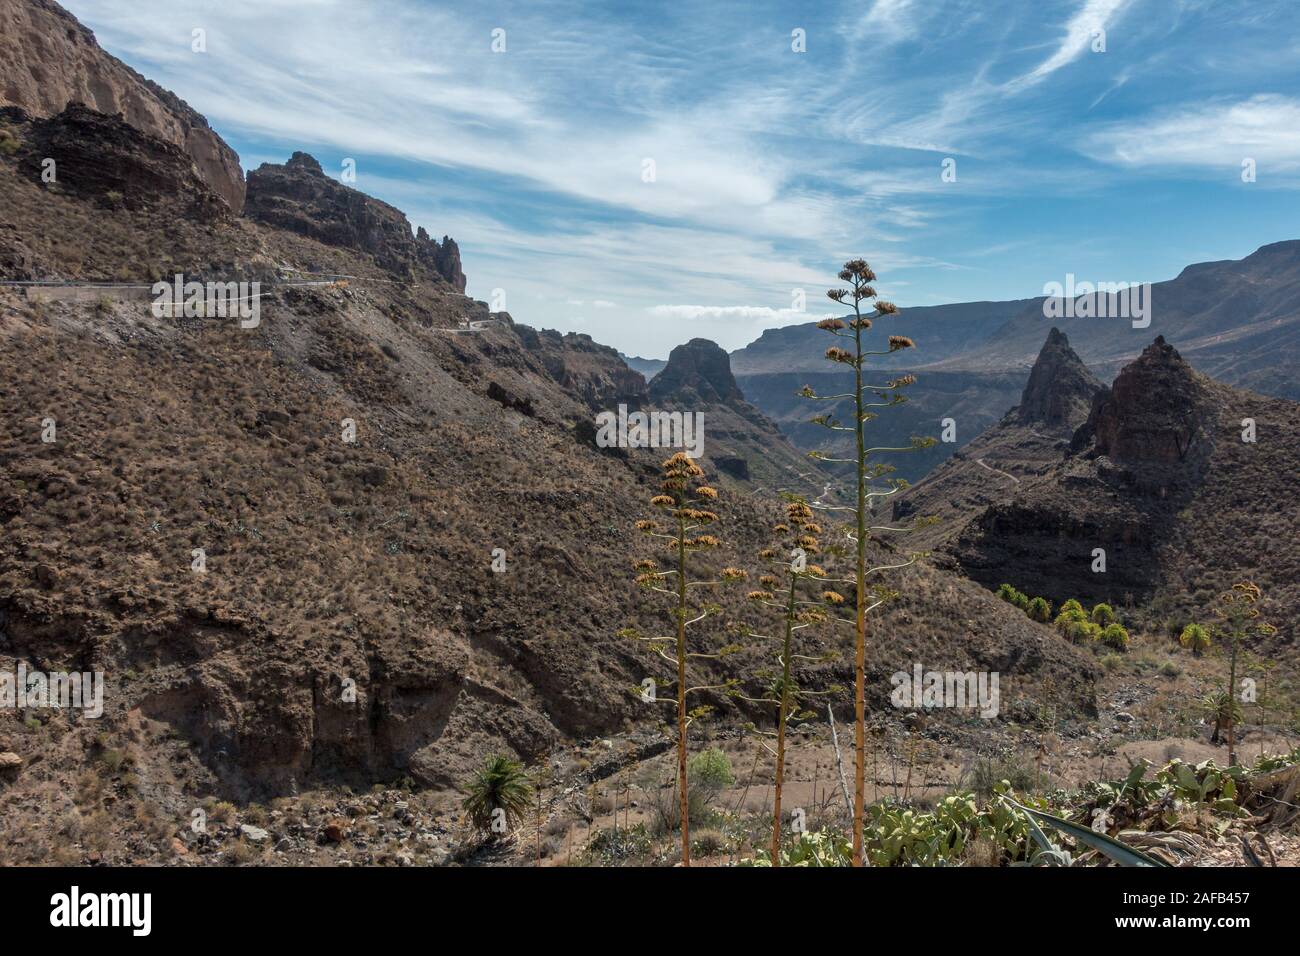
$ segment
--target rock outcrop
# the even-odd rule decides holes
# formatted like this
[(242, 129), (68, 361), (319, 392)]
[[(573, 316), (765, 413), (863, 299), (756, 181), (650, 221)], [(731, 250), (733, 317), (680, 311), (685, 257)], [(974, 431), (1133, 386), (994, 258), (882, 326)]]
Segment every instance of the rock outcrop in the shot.
[(1070, 347), (1067, 336), (1054, 326), (1050, 332), (1032, 369), (1016, 415), (1021, 422), (1072, 431), (1088, 417), (1094, 395), (1104, 387)]
[(0, 105), (16, 105), (38, 118), (56, 116), (70, 104), (82, 104), (107, 115), (120, 114), (128, 125), (177, 147), (192, 161), (197, 174), (235, 215), (243, 209), (245, 188), (238, 156), (209, 126), (205, 119), (172, 93), (146, 79), (101, 48), (93, 33), (53, 0), (0, 0)]
[[(1300, 594), (1294, 586), (1296, 561), (1294, 542), (1295, 507), (1289, 487), (1300, 444), (1300, 405), (1232, 388), (1198, 373), (1161, 337), (1119, 373), (1112, 388), (1097, 392), (1089, 418), (1077, 431), (1058, 462), (1041, 475), (1000, 488), (1001, 499), (955, 521), (956, 540), (944, 548), (966, 574), (992, 588), (1006, 582), (1059, 603), (1068, 597), (1140, 607), (1158, 596), (1163, 609), (1179, 608), (1185, 620), (1204, 613), (1207, 598), (1248, 577), (1271, 593), (1281, 618), (1293, 619)], [(1259, 434), (1244, 433), (1244, 421)], [(1007, 470), (1000, 460), (985, 464)]]
[(211, 222), (230, 217), (229, 206), (199, 177), (189, 157), (180, 147), (139, 130), (116, 115), (110, 116), (75, 102), (59, 113), (47, 118), (34, 118), (18, 107), (0, 107), (0, 127), (14, 147), (22, 174), (46, 190), (96, 202), (102, 206), (140, 210), (165, 206), (166, 215)]
[[(1032, 368), (1019, 404), (981, 433), (894, 502), (894, 516), (901, 520), (918, 514), (940, 517), (939, 524), (922, 530), (918, 537), (927, 546), (934, 546), (953, 538), (970, 518), (984, 508), (1005, 502), (1021, 493), (1034, 479), (1047, 473), (1061, 461), (1071, 435), (1086, 421), (1094, 397), (1105, 389), (1080, 360), (1063, 333), (1054, 327), (1049, 333)], [(953, 415), (960, 431), (967, 419)]]
[(1214, 416), (1192, 369), (1163, 337), (1158, 337), (1135, 361), (1123, 369), (1111, 388), (1096, 395), (1088, 419), (1072, 439), (1072, 448), (1119, 462), (1174, 465), (1204, 457), (1209, 451), (1204, 446), (1207, 422)]
[(381, 267), (407, 277), (422, 269), (437, 275), (463, 294), (467, 281), (462, 270), (458, 245), (446, 236), (441, 244), (421, 228), (414, 235), (409, 220), (399, 209), (327, 177), (317, 159), (305, 153), (296, 151), (284, 165), (264, 164), (249, 174), (245, 215), (252, 220), (318, 240), (326, 244), (370, 254)]
[(620, 404), (625, 404), (631, 409), (639, 409), (646, 401), (646, 383), (642, 375), (627, 366), (615, 349), (597, 343), (588, 335), (580, 333), (562, 334), (553, 330), (537, 330), (521, 325), (514, 328), (524, 348), (540, 361), (550, 377), (570, 394), (581, 399), (595, 412), (616, 408)]
[(674, 401), (684, 404), (695, 402), (702, 404), (734, 404), (744, 402), (744, 397), (733, 375), (728, 354), (715, 343), (704, 338), (695, 338), (673, 349), (666, 366), (653, 380), (650, 389), (650, 399), (655, 402), (671, 397)]
[(704, 422), (704, 456), (711, 467), (738, 481), (767, 484), (816, 496), (823, 491), (826, 476), (819, 465), (803, 455), (789, 443), (776, 424), (745, 399), (732, 373), (728, 354), (714, 342), (698, 337), (674, 348), (665, 367), (649, 382), (648, 400), (652, 408), (701, 414)]

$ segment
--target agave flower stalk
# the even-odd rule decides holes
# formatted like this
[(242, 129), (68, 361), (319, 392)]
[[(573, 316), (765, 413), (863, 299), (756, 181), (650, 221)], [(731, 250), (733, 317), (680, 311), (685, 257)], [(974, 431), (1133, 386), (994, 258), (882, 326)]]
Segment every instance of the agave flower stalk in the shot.
[[(856, 453), (852, 459), (833, 458), (816, 451), (810, 456), (826, 462), (853, 464), (856, 478), (856, 504), (852, 506), (818, 505), (825, 510), (853, 512), (856, 528), (849, 535), (856, 545), (855, 590), (856, 603), (855, 634), (855, 787), (853, 833), (853, 866), (864, 866), (863, 837), (865, 798), (866, 723), (865, 718), (866, 616), (890, 598), (893, 592), (877, 590), (872, 601), (868, 591), (868, 576), (876, 572), (909, 566), (920, 557), (916, 552), (904, 563), (868, 568), (867, 538), (878, 533), (912, 531), (924, 521), (908, 527), (872, 526), (867, 519), (876, 498), (888, 498), (908, 486), (903, 480), (887, 478), (894, 468), (872, 458), (882, 453), (911, 451), (932, 446), (935, 439), (914, 437), (906, 447), (871, 447), (863, 431), (866, 424), (878, 416), (874, 409), (891, 407), (907, 401), (902, 391), (916, 381), (911, 374), (877, 382), (867, 380), (866, 363), (872, 356), (883, 356), (915, 347), (911, 338), (890, 334), (885, 350), (867, 350), (864, 334), (872, 328), (874, 318), (899, 313), (893, 303), (880, 299), (870, 283), (877, 277), (863, 259), (847, 261), (837, 277), (851, 287), (830, 289), (827, 294), (832, 301), (852, 304), (853, 316), (848, 322), (834, 317), (818, 323), (819, 328), (843, 340), (850, 348), (834, 346), (826, 350), (828, 360), (852, 367), (854, 382), (853, 392), (820, 397), (807, 385), (799, 394), (809, 399), (840, 402), (851, 398), (854, 422), (846, 426), (829, 414), (816, 417), (813, 422), (836, 432), (853, 431)], [(863, 315), (863, 304), (875, 300), (869, 315)], [(885, 485), (889, 490), (881, 491), (871, 483)]]
[(719, 658), (739, 649), (730, 645), (713, 654), (688, 650), (687, 629), (721, 610), (717, 605), (695, 606), (691, 599), (692, 588), (709, 587), (745, 577), (744, 572), (730, 567), (722, 569), (717, 580), (690, 580), (692, 555), (719, 547), (720, 541), (703, 530), (719, 521), (718, 516), (707, 508), (718, 498), (718, 492), (704, 481), (704, 471), (684, 453), (677, 453), (662, 464), (661, 493), (652, 498), (650, 504), (665, 516), (667, 528), (652, 520), (639, 521), (636, 526), (646, 535), (663, 543), (673, 566), (661, 571), (657, 560), (649, 559), (637, 563), (637, 584), (650, 591), (672, 597), (673, 605), (670, 615), (675, 625), (675, 635), (641, 636), (631, 629), (622, 633), (646, 644), (675, 671), (676, 698), (653, 698), (676, 706), (677, 784), (681, 823), (682, 864), (690, 866), (688, 769), (687, 764), (687, 734), (690, 723), (711, 708), (687, 709), (687, 697), (693, 693), (730, 690), (737, 681), (697, 686), (688, 686), (687, 663), (689, 659)]
[[(744, 699), (773, 706), (776, 712), (774, 794), (771, 851), (772, 866), (780, 867), (781, 827), (787, 729), (792, 722), (809, 718), (812, 712), (799, 710), (802, 699), (820, 694), (839, 693), (840, 687), (818, 692), (801, 690), (793, 676), (794, 660), (823, 661), (829, 655), (811, 656), (796, 653), (793, 645), (796, 632), (826, 620), (825, 605), (843, 604), (843, 597), (832, 591), (823, 591), (818, 600), (799, 600), (800, 584), (809, 581), (819, 584), (826, 574), (818, 565), (808, 563), (808, 558), (818, 555), (820, 548), (817, 536), (823, 529), (813, 522), (813, 512), (802, 497), (791, 495), (786, 511), (786, 520), (772, 529), (779, 535), (788, 536), (782, 543), (781, 551), (789, 553), (789, 563), (779, 565), (785, 568), (784, 598), (779, 598), (774, 590), (780, 582), (774, 573), (765, 574), (759, 579), (760, 589), (750, 592), (749, 599), (780, 612), (783, 629), (777, 661), (781, 669), (765, 698), (751, 698), (737, 694)], [(760, 553), (760, 559), (770, 563), (781, 562), (778, 549), (769, 548)], [(751, 633), (749, 637), (760, 638), (765, 636)]]
[(1235, 740), (1235, 699), (1237, 683), (1237, 668), (1240, 644), (1251, 634), (1266, 636), (1275, 633), (1276, 629), (1273, 625), (1259, 620), (1260, 612), (1257, 606), (1262, 598), (1262, 589), (1250, 582), (1242, 582), (1235, 585), (1221, 596), (1217, 610), (1218, 629), (1229, 645), (1229, 674), (1223, 697), (1225, 703), (1220, 712), (1226, 727), (1229, 766), (1236, 765)]

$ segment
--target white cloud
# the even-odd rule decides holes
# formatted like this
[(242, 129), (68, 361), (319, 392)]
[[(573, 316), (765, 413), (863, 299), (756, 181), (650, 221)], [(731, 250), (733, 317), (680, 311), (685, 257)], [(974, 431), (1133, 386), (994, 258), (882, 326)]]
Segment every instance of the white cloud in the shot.
[(1065, 34), (1054, 52), (1031, 71), (1015, 78), (1003, 86), (1006, 92), (1017, 92), (1037, 83), (1073, 61), (1089, 49), (1096, 34), (1106, 29), (1111, 20), (1128, 6), (1132, 0), (1085, 0), (1082, 6), (1065, 26)]
[(863, 14), (854, 20), (843, 32), (853, 41), (868, 39), (879, 41), (897, 42), (911, 37), (918, 31), (921, 17), (924, 11), (921, 5), (912, 0), (874, 0)]
[(1166, 166), (1237, 169), (1245, 157), (1257, 160), (1262, 177), (1268, 168), (1289, 172), (1300, 169), (1300, 99), (1274, 94), (1261, 94), (1236, 103), (1217, 102), (1187, 107), (1174, 113), (1107, 126), (1088, 138), (1084, 151), (1094, 158), (1124, 166), (1139, 167)]
[(675, 304), (673, 305), (656, 305), (647, 310), (652, 316), (690, 319), (707, 318), (732, 318), (800, 322), (812, 321), (840, 313), (829, 313), (812, 315), (807, 312), (788, 308), (778, 309), (762, 306), (724, 306)]

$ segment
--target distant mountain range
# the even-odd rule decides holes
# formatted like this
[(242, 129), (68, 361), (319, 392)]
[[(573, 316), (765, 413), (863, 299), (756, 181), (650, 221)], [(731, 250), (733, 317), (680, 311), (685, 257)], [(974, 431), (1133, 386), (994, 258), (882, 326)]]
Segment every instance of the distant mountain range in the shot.
[[(903, 308), (898, 316), (877, 319), (873, 335), (902, 334), (914, 339), (916, 348), (877, 360), (876, 367), (908, 370), (919, 376), (907, 406), (884, 415), (872, 425), (887, 442), (917, 434), (940, 435), (943, 419), (953, 419), (957, 439), (900, 461), (900, 475), (915, 480), (999, 420), (1018, 399), (1049, 328), (1060, 326), (1082, 361), (1101, 382), (1109, 382), (1122, 366), (1133, 360), (1159, 334), (1201, 372), (1219, 381), (1276, 397), (1300, 400), (1300, 240), (1267, 244), (1243, 259), (1189, 265), (1176, 278), (1150, 285), (1150, 324), (1135, 323), (1127, 318), (1048, 317), (1044, 298)], [(823, 445), (826, 430), (808, 424), (810, 404), (793, 396), (805, 383), (826, 394), (843, 384), (844, 373), (823, 358), (828, 336), (809, 323), (765, 331), (756, 341), (732, 354), (732, 368), (747, 399), (775, 421), (797, 446), (808, 451)]]

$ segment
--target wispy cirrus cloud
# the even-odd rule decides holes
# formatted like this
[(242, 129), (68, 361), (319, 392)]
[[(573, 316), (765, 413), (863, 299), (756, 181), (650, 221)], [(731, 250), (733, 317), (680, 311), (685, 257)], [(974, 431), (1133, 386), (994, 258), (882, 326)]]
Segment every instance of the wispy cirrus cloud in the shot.
[[(504, 288), (517, 321), (585, 331), (628, 352), (664, 356), (679, 340), (709, 334), (731, 349), (762, 328), (802, 320), (790, 310), (792, 289), (807, 288), (811, 305), (845, 258), (866, 255), (882, 275), (882, 290), (903, 303), (1028, 296), (1075, 265), (1070, 254), (1118, 255), (1125, 270), (1207, 223), (1198, 249), (1218, 242), (1224, 255), (1241, 253), (1254, 221), (1287, 212), (1286, 199), (1234, 217), (1235, 205), (1259, 199), (1206, 193), (1204, 169), (1232, 160), (1250, 142), (1263, 171), (1294, 163), (1294, 101), (1276, 92), (1300, 86), (1300, 35), (1285, 0), (1259, 0), (1240, 12), (1203, 0), (1017, 0), (995, 9), (982, 0), (813, 0), (807, 5), (755, 0), (740, 18), (730, 6), (688, 2), (651, 12), (635, 5), (577, 6), (558, 0), (521, 5), (503, 0), (388, 0), (368, 5), (342, 0), (62, 0), (112, 52), (192, 103), (250, 162), (283, 160), (294, 148), (311, 150), (336, 175), (343, 158), (357, 159), (357, 187), (391, 202), (433, 233), (457, 237), (474, 296)], [(1164, 227), (1169, 204), (1144, 217), (1154, 170), (1191, 209), (1220, 204), (1217, 215)], [(1131, 211), (1131, 246), (1112, 242), (1089, 217), (1100, 196)], [(207, 30), (208, 53), (190, 51), (194, 28)], [(1105, 54), (1090, 53), (1097, 28), (1108, 31)], [(790, 48), (795, 27), (806, 31), (806, 53)], [(493, 53), (492, 30), (504, 29), (505, 52)], [(956, 178), (941, 179), (944, 160), (956, 160)]]
[(1133, 122), (1105, 127), (1088, 140), (1087, 153), (1101, 160), (1131, 167), (1182, 167), (1236, 171), (1246, 157), (1271, 170), (1292, 173), (1300, 169), (1300, 99), (1276, 94), (1260, 94), (1241, 101), (1197, 104)]
[(1112, 23), (1131, 4), (1132, 0), (1084, 0), (1083, 4), (1065, 25), (1064, 34), (1053, 53), (1031, 70), (1006, 83), (1003, 88), (1007, 92), (1018, 92), (1040, 82), (1075, 60), (1089, 50), (1095, 39), (1104, 33)]

